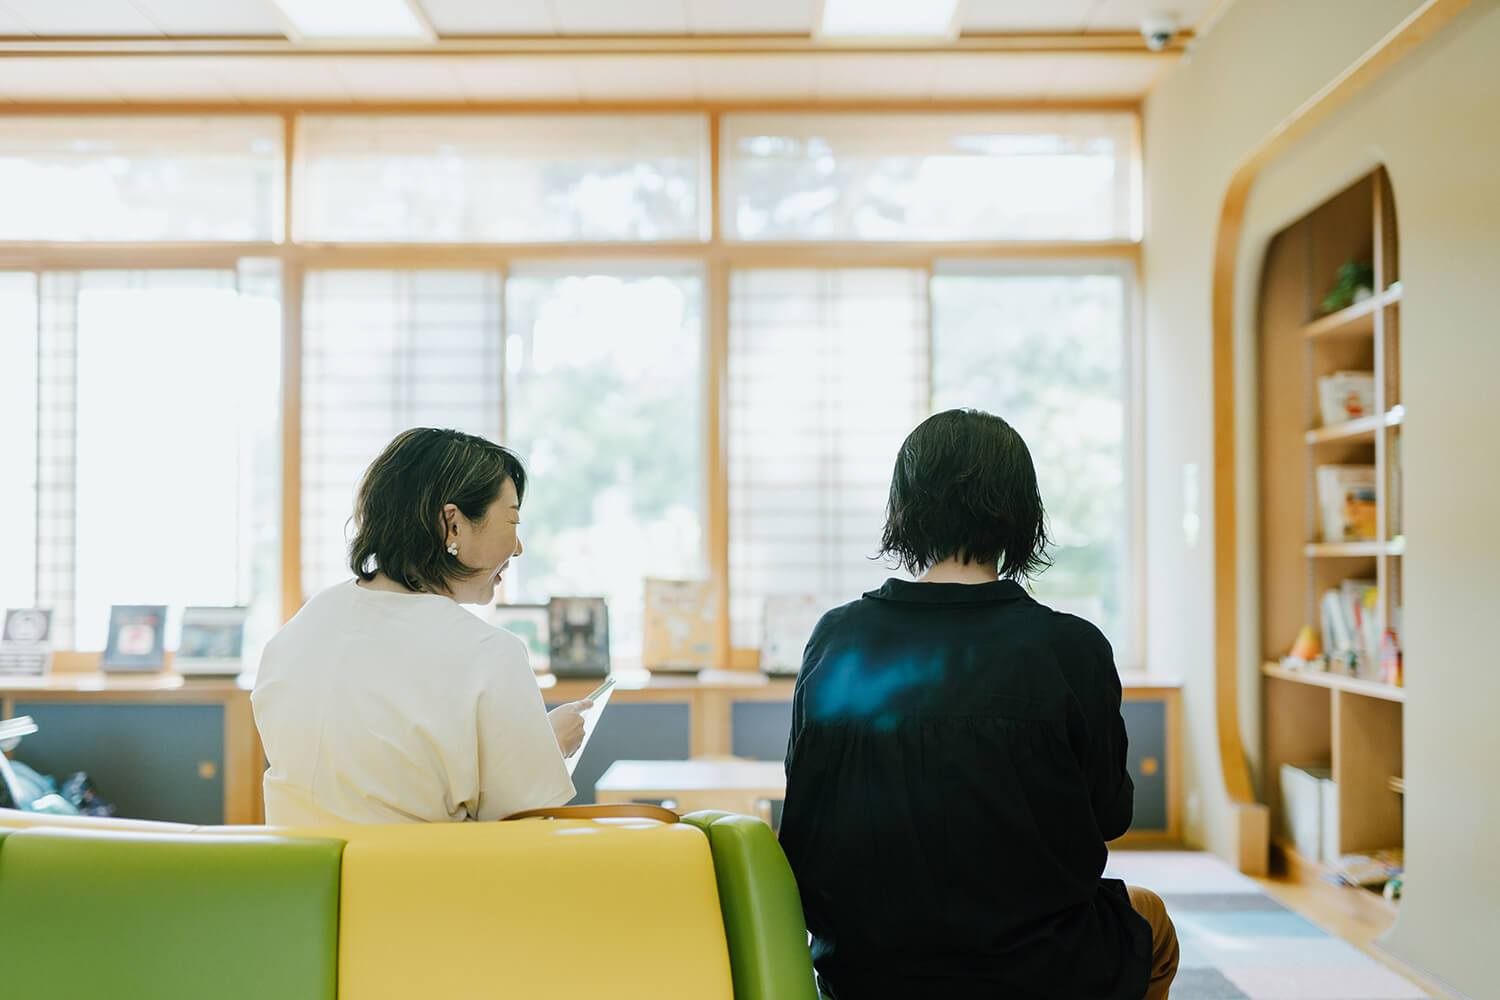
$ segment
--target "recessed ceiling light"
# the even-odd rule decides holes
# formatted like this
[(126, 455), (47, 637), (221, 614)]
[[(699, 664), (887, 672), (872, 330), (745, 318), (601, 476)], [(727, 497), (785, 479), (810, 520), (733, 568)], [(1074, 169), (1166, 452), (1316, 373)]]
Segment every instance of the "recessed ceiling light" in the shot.
[(958, 8), (961, 0), (822, 0), (822, 9), (815, 35), (826, 38), (952, 38), (958, 35)]
[(294, 41), (373, 39), (403, 39), (433, 41), (437, 38), (431, 27), (408, 0), (271, 0), (288, 22)]

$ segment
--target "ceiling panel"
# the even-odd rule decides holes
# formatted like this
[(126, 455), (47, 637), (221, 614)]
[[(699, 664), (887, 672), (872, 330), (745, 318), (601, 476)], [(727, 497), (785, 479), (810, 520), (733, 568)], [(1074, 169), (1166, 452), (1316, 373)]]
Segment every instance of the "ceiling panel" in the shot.
[(260, 35), (283, 36), (282, 26), (273, 12), (270, 0), (134, 0), (134, 5), (168, 36), (201, 35)]
[(128, 0), (0, 0), (0, 5), (37, 35), (161, 35), (160, 28)]
[(637, 100), (690, 101), (696, 99), (696, 82), (691, 61), (687, 59), (613, 58), (588, 60), (580, 63), (574, 72), (585, 101)]
[(771, 60), (745, 56), (715, 56), (698, 59), (694, 65), (698, 96), (706, 101), (760, 100), (809, 100), (813, 98), (818, 62), (816, 57), (794, 56), (778, 56)]
[(482, 2), (478, 0), (420, 0), (420, 5), (439, 35), (554, 35), (558, 29), (550, 0), (505, 0), (501, 2)]
[(696, 34), (811, 34), (816, 6), (814, 0), (712, 0), (685, 0), (689, 31)]
[(0, 36), (15, 36), (26, 37), (32, 34), (30, 28), (0, 3)]
[(49, 58), (0, 58), (0, 101), (69, 101), (78, 100), (111, 102), (118, 99), (103, 80), (94, 74), (90, 68), (76, 60)]
[[(217, 60), (215, 71), (223, 80), (234, 98), (241, 100), (262, 100), (295, 99), (337, 101), (351, 100), (351, 95), (336, 71), (332, 60), (296, 56), (274, 57), (241, 57)], [(119, 85), (129, 87), (128, 78)]]
[(564, 34), (598, 35), (617, 34), (687, 34), (686, 0), (578, 0), (552, 0), (559, 29)]
[(414, 100), (455, 101), (463, 99), (464, 88), (454, 68), (448, 61), (417, 58), (384, 58), (360, 57), (339, 60), (333, 67), (346, 91), (358, 101), (393, 101)]
[(581, 96), (575, 73), (575, 60), (520, 58), (516, 57), (474, 57), (452, 61), (452, 66), (462, 85), (465, 98), (478, 101), (543, 101), (576, 102)]
[(1149, 12), (1170, 11), (1176, 14), (1180, 28), (1191, 28), (1200, 23), (1210, 12), (1219, 0), (1173, 0), (1167, 3), (1160, 0), (1103, 0), (1097, 6), (1086, 26), (1087, 30), (1101, 31), (1112, 30), (1138, 30), (1142, 20)]
[(1102, 0), (1045, 0), (1041, 2), (1026, 0), (964, 0), (960, 12), (960, 33), (999, 32), (1082, 31), (1091, 13)]

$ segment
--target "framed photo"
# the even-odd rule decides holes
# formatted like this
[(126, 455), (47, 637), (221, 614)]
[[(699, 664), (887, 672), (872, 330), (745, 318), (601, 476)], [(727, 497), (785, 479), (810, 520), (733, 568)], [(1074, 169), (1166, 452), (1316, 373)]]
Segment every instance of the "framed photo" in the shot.
[(164, 665), (164, 628), (167, 608), (163, 605), (113, 605), (111, 611), (107, 642), (99, 667), (104, 671), (160, 671)]
[(173, 662), (177, 672), (184, 675), (237, 675), (243, 671), (243, 634), (248, 607), (188, 607), (184, 609), (180, 640)]
[(50, 667), (51, 659), (50, 628), (51, 609), (24, 608), (6, 610), (0, 641), (0, 676), (44, 676)]
[(558, 677), (605, 677), (610, 670), (607, 606), (603, 597), (553, 597), (548, 606), (549, 642), (549, 664), (551, 672)]
[(497, 604), (490, 607), (485, 618), (490, 624), (507, 631), (521, 639), (526, 647), (531, 665), (536, 673), (548, 673), (550, 660), (549, 637), (549, 610), (546, 604)]

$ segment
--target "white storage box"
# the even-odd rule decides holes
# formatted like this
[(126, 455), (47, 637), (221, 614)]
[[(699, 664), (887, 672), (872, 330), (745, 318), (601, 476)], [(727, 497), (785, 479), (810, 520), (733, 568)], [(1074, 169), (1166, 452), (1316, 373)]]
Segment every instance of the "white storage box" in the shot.
[[(1324, 844), (1323, 830), (1325, 786), (1332, 789), (1331, 770), (1326, 767), (1314, 766), (1300, 767), (1283, 763), (1280, 775), (1284, 823), (1283, 832), (1300, 855), (1309, 860), (1319, 860)], [(1333, 799), (1336, 807), (1336, 794), (1330, 794)]]

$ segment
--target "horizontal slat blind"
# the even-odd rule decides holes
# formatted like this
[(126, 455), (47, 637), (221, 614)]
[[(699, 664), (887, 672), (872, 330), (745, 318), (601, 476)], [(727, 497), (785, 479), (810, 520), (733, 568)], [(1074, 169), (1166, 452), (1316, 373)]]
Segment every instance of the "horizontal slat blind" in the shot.
[(845, 602), (878, 585), (893, 571), (872, 556), (878, 551), (891, 470), (901, 441), (926, 414), (929, 394), (926, 271), (852, 268), (848, 270), (745, 270), (732, 274), (728, 391), (731, 642), (739, 648), (759, 646), (764, 597), (771, 594), (817, 594), (831, 604)]
[(500, 440), (502, 373), (501, 275), (483, 271), (359, 271), (310, 271), (304, 288), (302, 452), (302, 578), (304, 597), (348, 577), (346, 532), (359, 482), (368, 465), (397, 433), (414, 426), (448, 427)]

